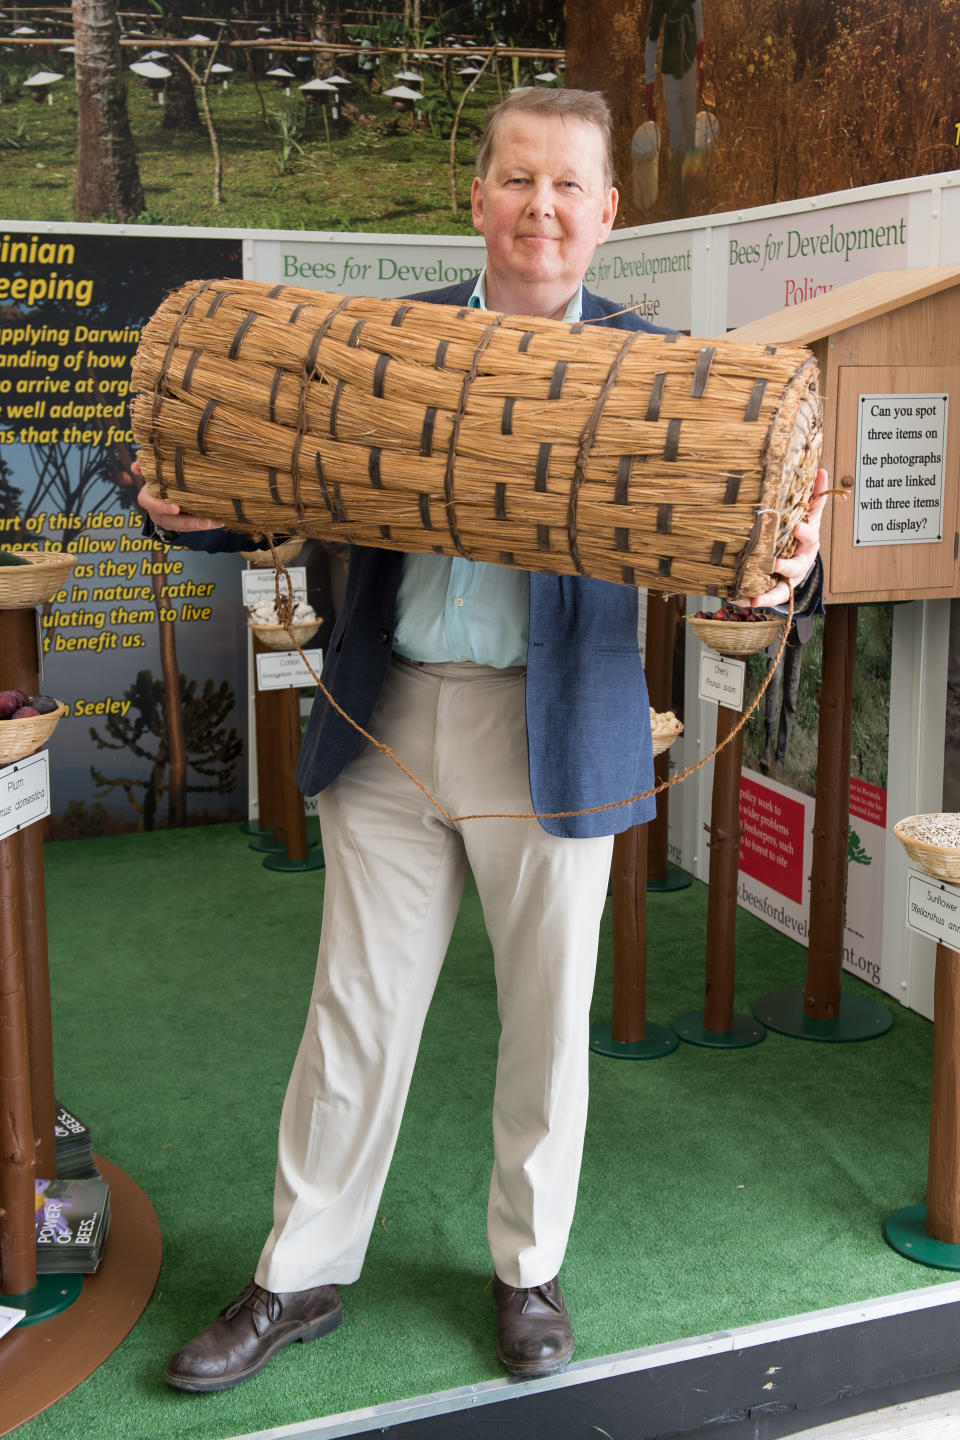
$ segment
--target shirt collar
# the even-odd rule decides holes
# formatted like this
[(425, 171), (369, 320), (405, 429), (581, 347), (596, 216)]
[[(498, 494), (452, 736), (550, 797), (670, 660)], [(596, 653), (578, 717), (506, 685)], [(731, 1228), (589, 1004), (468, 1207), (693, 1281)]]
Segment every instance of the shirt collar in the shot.
[[(583, 297), (583, 286), (581, 282), (569, 303), (562, 319), (569, 322), (578, 322), (582, 319)], [(485, 286), (486, 266), (479, 274), (474, 290), (468, 301), (468, 308), (486, 309), (485, 292)]]

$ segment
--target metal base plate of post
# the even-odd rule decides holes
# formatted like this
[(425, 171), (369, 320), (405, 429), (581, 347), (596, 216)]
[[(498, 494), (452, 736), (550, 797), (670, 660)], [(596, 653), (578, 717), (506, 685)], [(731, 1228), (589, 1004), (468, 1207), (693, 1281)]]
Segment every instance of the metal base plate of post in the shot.
[(937, 1240), (926, 1231), (926, 1204), (914, 1204), (894, 1212), (884, 1221), (883, 1230), (884, 1238), (891, 1247), (910, 1260), (935, 1268), (960, 1271), (960, 1243), (951, 1243)]
[(665, 893), (682, 890), (691, 886), (694, 878), (687, 872), (672, 863), (668, 863), (666, 878), (658, 879), (648, 879), (646, 885), (647, 891), (653, 893)]
[(609, 1020), (591, 1023), (589, 1047), (591, 1051), (613, 1058), (629, 1060), (648, 1060), (662, 1058), (678, 1049), (678, 1039), (669, 1028), (647, 1022), (645, 1039), (639, 1041), (623, 1042), (613, 1039), (612, 1024)]
[(238, 828), (241, 833), (253, 837), (272, 837), (274, 832), (272, 827), (261, 825), (258, 820), (249, 819), (239, 823)]
[(766, 1037), (766, 1029), (748, 1016), (734, 1013), (732, 1028), (723, 1032), (710, 1030), (704, 1026), (702, 1009), (683, 1013), (672, 1023), (672, 1029), (679, 1038), (687, 1043), (710, 1048), (728, 1049), (745, 1048), (761, 1043)]
[(47, 1320), (68, 1309), (81, 1296), (83, 1285), (83, 1275), (75, 1273), (63, 1274), (45, 1274), (38, 1276), (36, 1285), (29, 1291), (19, 1294), (0, 1294), (0, 1305), (26, 1311), (25, 1318), (18, 1323), (23, 1327)]
[(837, 1019), (819, 1019), (807, 1016), (804, 1011), (804, 992), (799, 988), (769, 992), (752, 1006), (754, 1016), (768, 1028), (795, 1038), (832, 1043), (849, 1043), (877, 1038), (892, 1028), (893, 1016), (886, 1008), (868, 997), (846, 994), (842, 995)]
[(323, 852), (316, 841), (308, 842), (313, 848), (304, 860), (290, 860), (285, 853), (271, 853), (266, 855), (262, 863), (264, 868), (285, 873), (295, 873), (320, 869), (325, 867)]
[[(253, 838), (249, 841), (248, 848), (256, 852), (271, 854), (285, 851), (287, 847), (286, 841), (274, 839), (274, 833), (272, 830)], [(308, 838), (307, 842), (308, 848), (313, 849), (319, 845), (319, 840)]]

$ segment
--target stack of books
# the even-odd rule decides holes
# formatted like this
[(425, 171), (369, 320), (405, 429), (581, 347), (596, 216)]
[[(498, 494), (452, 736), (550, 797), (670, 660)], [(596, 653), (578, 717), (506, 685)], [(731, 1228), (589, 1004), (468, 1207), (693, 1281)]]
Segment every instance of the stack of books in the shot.
[(93, 1159), (90, 1128), (63, 1105), (60, 1101), (56, 1099), (55, 1140), (55, 1150), (57, 1174), (59, 1178), (99, 1178), (99, 1173)]
[(38, 1274), (63, 1273), (94, 1273), (98, 1267), (110, 1222), (109, 1186), (101, 1177), (94, 1179), (36, 1179), (35, 1187), (36, 1266)]

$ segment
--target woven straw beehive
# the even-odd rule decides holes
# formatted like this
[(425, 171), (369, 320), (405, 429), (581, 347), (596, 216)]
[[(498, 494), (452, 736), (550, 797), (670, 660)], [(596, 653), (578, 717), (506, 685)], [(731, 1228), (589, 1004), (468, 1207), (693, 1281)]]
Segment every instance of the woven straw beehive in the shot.
[(551, 573), (578, 573), (632, 585), (727, 596), (763, 594), (777, 556), (790, 550), (792, 528), (805, 511), (818, 464), (822, 427), (815, 362), (805, 349), (656, 336), (610, 328), (228, 280), (189, 283), (166, 298), (143, 333), (134, 366), (133, 428), (147, 485), (191, 512), (252, 534), (310, 536), (406, 551), (445, 553)]

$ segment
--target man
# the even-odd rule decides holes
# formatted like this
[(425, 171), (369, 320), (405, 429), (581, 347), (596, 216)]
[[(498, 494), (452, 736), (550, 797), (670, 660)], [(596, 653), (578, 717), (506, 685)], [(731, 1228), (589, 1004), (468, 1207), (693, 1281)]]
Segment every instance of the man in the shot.
[[(281, 1117), (273, 1226), (252, 1285), (166, 1367), (168, 1383), (185, 1390), (222, 1390), (257, 1373), (281, 1345), (326, 1334), (343, 1318), (337, 1288), (358, 1276), (395, 1141), (426, 1012), (455, 920), (468, 867), (474, 873), (493, 947), (502, 1027), (493, 1111), (494, 1163), (487, 1210), (501, 1362), (509, 1372), (530, 1378), (565, 1366), (573, 1351), (573, 1331), (557, 1278), (573, 1216), (586, 1116), (589, 1006), (614, 833), (651, 817), (653, 801), (563, 819), (446, 821), (401, 774), (318, 697), (302, 749), (297, 782), (317, 797), (327, 866), (317, 983)], [(357, 548), (351, 554), (347, 591), (328, 649), (323, 681), (352, 718), (390, 746), (441, 799), (450, 814), (584, 810), (641, 793), (653, 785), (648, 702), (637, 640), (637, 591), (596, 580), (535, 574), (456, 559)], [(473, 218), (486, 243), (487, 265), (478, 279), (419, 299), (649, 330), (653, 327), (582, 289), (582, 277), (615, 220), (608, 109), (599, 94), (517, 91), (494, 111), (480, 149), (472, 194)], [(141, 502), (162, 533), (211, 550), (250, 545), (145, 494)], [(818, 510), (783, 574), (803, 578), (816, 558)], [(786, 599), (785, 583), (767, 601)]]
[[(802, 615), (794, 619), (787, 639), (787, 643), (765, 695), (764, 718), (765, 744), (758, 764), (762, 774), (768, 774), (773, 763), (774, 747), (776, 765), (782, 769), (785, 764), (797, 706), (801, 679), (803, 650), (812, 635), (812, 616)], [(780, 647), (779, 641), (768, 648), (767, 654), (771, 663)]]

